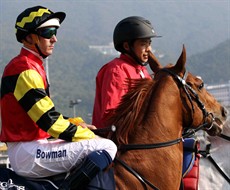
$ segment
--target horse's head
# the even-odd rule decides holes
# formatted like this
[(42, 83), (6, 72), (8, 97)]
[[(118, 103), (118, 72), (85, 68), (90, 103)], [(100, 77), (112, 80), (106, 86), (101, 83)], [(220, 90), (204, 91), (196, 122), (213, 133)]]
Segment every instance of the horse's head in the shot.
[(203, 80), (199, 77), (195, 76), (190, 73), (187, 73), (185, 68), (186, 62), (186, 51), (184, 46), (180, 57), (175, 65), (170, 67), (164, 70), (175, 78), (179, 84), (178, 85), (181, 90), (182, 101), (184, 101), (184, 122), (188, 126), (189, 122), (191, 127), (196, 127), (204, 123), (206, 127), (205, 129), (209, 135), (217, 135), (221, 133), (223, 125), (226, 120), (227, 116), (227, 110), (205, 89)]
[[(203, 79), (202, 81), (201, 77), (196, 77), (194, 76), (190, 73), (187, 78), (186, 83), (195, 91), (199, 98), (199, 101), (206, 107), (203, 107), (203, 117), (206, 123), (207, 122), (211, 124), (206, 128), (207, 133), (210, 135), (215, 136), (213, 135), (218, 135), (222, 132), (223, 128), (223, 124), (225, 123), (227, 116), (227, 109), (222, 106), (209, 92), (205, 89)], [(199, 116), (194, 114), (194, 117), (199, 117)]]

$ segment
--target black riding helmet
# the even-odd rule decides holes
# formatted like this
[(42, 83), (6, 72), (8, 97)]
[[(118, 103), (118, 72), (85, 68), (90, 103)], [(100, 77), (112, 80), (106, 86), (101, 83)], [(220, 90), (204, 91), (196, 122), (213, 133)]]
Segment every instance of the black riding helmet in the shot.
[(16, 37), (18, 42), (22, 43), (22, 41), (28, 34), (33, 33), (34, 33), (37, 28), (47, 21), (51, 19), (55, 18), (59, 20), (59, 25), (56, 26), (59, 27), (62, 22), (65, 18), (66, 14), (63, 12), (57, 12), (55, 13), (50, 10), (47, 8), (40, 6), (36, 6), (34, 7), (28, 8), (25, 10), (17, 17), (15, 26), (16, 30)]
[[(133, 42), (133, 41), (137, 39), (144, 38), (160, 37), (161, 36), (157, 36), (152, 26), (150, 21), (145, 19), (145, 18), (137, 16), (130, 16), (132, 17), (128, 17), (120, 21), (116, 26), (114, 30), (113, 37), (114, 46), (116, 50), (122, 53), (127, 53), (123, 47), (123, 43), (126, 42), (128, 42), (131, 46)], [(134, 52), (129, 52), (130, 55), (135, 58), (138, 63), (139, 64), (143, 65), (143, 63), (140, 63)]]

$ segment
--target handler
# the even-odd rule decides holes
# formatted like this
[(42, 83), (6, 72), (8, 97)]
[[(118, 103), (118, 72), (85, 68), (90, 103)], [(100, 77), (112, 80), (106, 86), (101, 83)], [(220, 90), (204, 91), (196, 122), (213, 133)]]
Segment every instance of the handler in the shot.
[[(17, 18), (15, 26), (17, 41), (23, 44), (20, 54), (11, 60), (4, 70), (1, 82), (1, 113), (2, 127), (0, 137), (0, 141), (7, 143), (9, 160), (14, 171), (21, 176), (36, 178), (51, 176), (69, 171), (74, 167), (82, 165), (76, 174), (78, 180), (81, 178), (81, 185), (87, 184), (97, 173), (105, 168), (111, 163), (115, 156), (117, 149), (116, 145), (110, 140), (99, 137), (94, 134), (91, 130), (97, 127), (85, 123), (82, 118), (65, 118), (62, 114), (55, 110), (55, 106), (50, 98), (49, 90), (49, 86), (43, 64), (43, 59), (51, 55), (57, 40), (56, 33), (66, 15), (64, 12), (53, 12), (47, 8), (40, 6), (36, 6), (25, 9)], [(52, 136), (57, 140), (48, 140)], [(85, 169), (86, 173), (82, 172)]]

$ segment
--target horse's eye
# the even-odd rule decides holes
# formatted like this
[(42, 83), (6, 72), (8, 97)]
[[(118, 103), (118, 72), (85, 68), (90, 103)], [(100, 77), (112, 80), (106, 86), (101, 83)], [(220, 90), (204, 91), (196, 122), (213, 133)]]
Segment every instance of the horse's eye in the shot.
[(198, 87), (200, 91), (204, 86), (204, 83), (201, 83), (199, 87)]

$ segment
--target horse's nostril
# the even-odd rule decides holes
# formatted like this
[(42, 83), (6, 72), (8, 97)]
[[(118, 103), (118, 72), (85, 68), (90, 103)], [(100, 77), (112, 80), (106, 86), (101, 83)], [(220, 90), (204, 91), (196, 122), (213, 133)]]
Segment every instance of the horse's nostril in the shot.
[(227, 117), (228, 111), (225, 107), (222, 107), (222, 115), (223, 117)]

